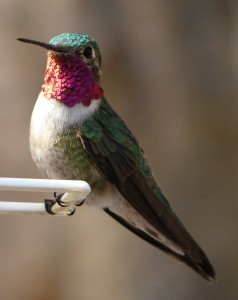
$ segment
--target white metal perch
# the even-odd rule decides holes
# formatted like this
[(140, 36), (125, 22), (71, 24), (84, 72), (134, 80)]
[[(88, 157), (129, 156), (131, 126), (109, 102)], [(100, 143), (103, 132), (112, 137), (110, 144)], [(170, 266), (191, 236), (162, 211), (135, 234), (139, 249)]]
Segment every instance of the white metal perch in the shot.
[[(57, 203), (53, 203), (51, 207), (52, 213), (58, 215), (68, 215), (72, 214), (75, 210), (78, 203), (83, 201), (88, 194), (89, 194), (91, 190), (89, 184), (83, 181), (65, 180), (34, 179), (18, 178), (0, 178), (0, 190), (11, 191), (17, 191), (40, 192), (51, 192), (64, 193), (61, 199), (65, 206), (61, 206)], [(0, 214), (4, 213), (5, 214), (15, 213), (19, 214), (47, 214), (45, 203), (14, 202), (4, 202), (0, 201)]]

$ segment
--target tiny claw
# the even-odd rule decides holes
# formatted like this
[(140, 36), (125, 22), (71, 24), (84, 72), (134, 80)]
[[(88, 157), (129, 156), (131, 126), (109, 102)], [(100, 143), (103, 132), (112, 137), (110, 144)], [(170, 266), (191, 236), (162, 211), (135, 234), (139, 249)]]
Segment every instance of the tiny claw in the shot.
[(55, 205), (56, 201), (54, 200), (46, 199), (44, 200), (45, 204), (45, 208), (46, 212), (50, 214), (50, 215), (54, 215), (56, 214), (52, 211), (52, 207)]
[(57, 194), (59, 193), (55, 192), (54, 195), (56, 203), (57, 202), (59, 206), (63, 207), (67, 207), (69, 205), (67, 205), (62, 201), (61, 200), (61, 199), (64, 194), (64, 193)]
[(74, 215), (74, 214), (76, 210), (75, 208), (73, 211), (67, 214), (67, 216), (71, 216)]
[(81, 202), (76, 204), (75, 202), (75, 206), (77, 206), (78, 207), (83, 205), (85, 201), (85, 200), (84, 198)]

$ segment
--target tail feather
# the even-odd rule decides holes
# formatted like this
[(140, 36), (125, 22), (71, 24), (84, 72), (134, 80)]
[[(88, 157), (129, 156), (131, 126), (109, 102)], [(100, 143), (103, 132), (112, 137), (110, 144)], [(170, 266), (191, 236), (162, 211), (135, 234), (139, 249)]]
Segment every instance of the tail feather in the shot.
[(127, 221), (107, 208), (103, 208), (105, 212), (129, 230), (141, 238), (146, 241), (178, 260), (186, 264), (204, 278), (209, 281), (215, 281), (215, 272), (211, 264), (205, 254), (194, 241), (193, 249), (196, 245), (196, 257), (193, 256), (192, 253), (185, 253), (185, 255), (181, 255), (169, 248), (143, 231), (127, 222)]

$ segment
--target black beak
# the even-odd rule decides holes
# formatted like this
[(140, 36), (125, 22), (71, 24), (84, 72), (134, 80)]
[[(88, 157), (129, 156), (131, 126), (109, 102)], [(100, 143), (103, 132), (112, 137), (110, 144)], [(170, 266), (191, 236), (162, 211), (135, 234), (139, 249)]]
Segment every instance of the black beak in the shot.
[(59, 45), (52, 45), (48, 43), (41, 42), (36, 40), (34, 40), (23, 38), (20, 38), (16, 39), (22, 42), (27, 43), (28, 43), (32, 44), (37, 45), (51, 51), (59, 53), (68, 53), (70, 49), (70, 47)]

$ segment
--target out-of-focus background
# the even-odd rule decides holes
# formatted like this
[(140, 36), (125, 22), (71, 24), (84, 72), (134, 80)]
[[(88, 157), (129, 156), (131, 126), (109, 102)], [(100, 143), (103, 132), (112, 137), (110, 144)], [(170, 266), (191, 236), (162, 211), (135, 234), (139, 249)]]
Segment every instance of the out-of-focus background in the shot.
[[(0, 177), (26, 177), (41, 178), (40, 174), (32, 162), (28, 146), (28, 134), (31, 113), (42, 83), (46, 62), (46, 50), (16, 41), (17, 36), (47, 41), (53, 36), (63, 32), (81, 32), (89, 34), (99, 42), (103, 58), (103, 76), (102, 85), (109, 101), (127, 123), (142, 144), (159, 184), (177, 214), (208, 255), (217, 272), (217, 283), (209, 284), (192, 271), (133, 235), (104, 214), (82, 206), (73, 217), (31, 216), (18, 216), (0, 215), (0, 299), (16, 300), (29, 299), (71, 300), (112, 299), (116, 300), (171, 299), (238, 299), (238, 102), (237, 98), (238, 64), (238, 5), (236, 1), (181, 1), (173, 2), (160, 0), (137, 1), (43, 0), (39, 1), (21, 0), (2, 0), (0, 6), (0, 55), (1, 59), (0, 78)], [(53, 196), (49, 194), (11, 193), (0, 192), (0, 200), (39, 201)]]

